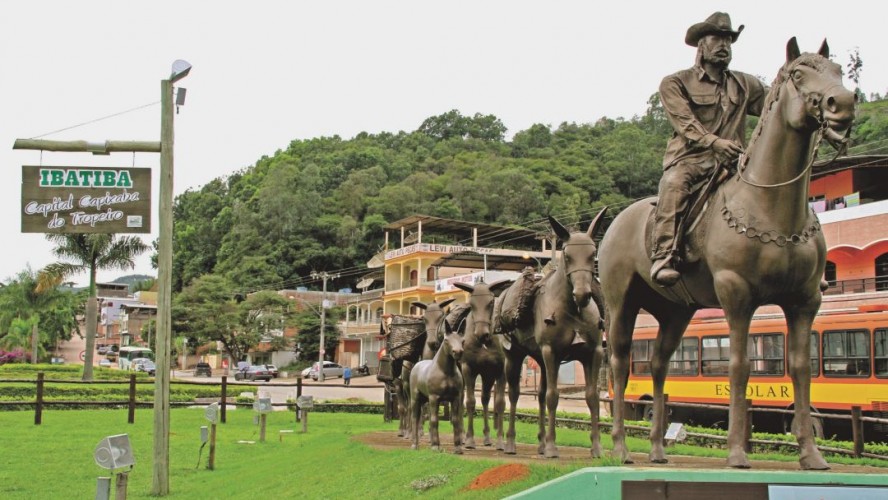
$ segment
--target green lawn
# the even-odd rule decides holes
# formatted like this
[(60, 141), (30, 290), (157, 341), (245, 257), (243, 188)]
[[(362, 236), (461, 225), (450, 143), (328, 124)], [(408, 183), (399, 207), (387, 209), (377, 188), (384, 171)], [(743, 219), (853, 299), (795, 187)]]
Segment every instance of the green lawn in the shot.
[[(350, 438), (355, 435), (380, 430), (396, 430), (397, 423), (384, 423), (380, 415), (332, 413), (311, 413), (308, 433), (303, 435), (291, 412), (274, 412), (268, 416), (267, 443), (258, 443), (258, 425), (253, 425), (253, 411), (242, 409), (228, 412), (228, 423), (218, 426), (216, 471), (205, 469), (208, 448), (204, 451), (198, 468), (199, 427), (207, 424), (201, 409), (175, 409), (171, 411), (170, 464), (171, 498), (363, 498), (367, 496), (391, 498), (449, 498), (456, 494), (466, 498), (501, 498), (586, 466), (615, 465), (610, 458), (573, 466), (532, 465), (530, 478), (494, 489), (479, 491), (463, 491), (481, 472), (499, 463), (464, 459), (451, 454), (430, 451), (425, 440), (421, 450), (378, 451)], [(33, 411), (0, 412), (0, 439), (3, 444), (0, 456), (0, 499), (62, 498), (93, 498), (97, 477), (108, 474), (94, 463), (93, 450), (104, 436), (129, 433), (137, 463), (130, 475), (128, 498), (147, 498), (151, 496), (153, 411), (138, 409), (134, 426), (126, 424), (126, 410), (45, 411), (42, 426), (33, 426)], [(558, 444), (589, 447), (588, 431), (558, 429)], [(677, 445), (670, 454), (725, 456), (724, 450)], [(518, 442), (536, 443), (536, 425), (518, 424)], [(650, 449), (646, 439), (628, 438), (630, 450), (644, 453)], [(605, 450), (612, 448), (609, 434), (601, 435)], [(419, 485), (436, 483), (443, 476), (443, 483), (422, 491)], [(441, 421), (441, 433), (450, 432), (450, 423)], [(796, 462), (798, 455), (792, 454), (778, 458)], [(831, 457), (834, 462), (867, 463)], [(281, 429), (296, 430), (279, 438)], [(253, 444), (237, 444), (242, 440), (257, 441)]]
[[(497, 489), (466, 492), (461, 491), (479, 474), (497, 463), (462, 459), (449, 453), (432, 452), (426, 445), (419, 451), (377, 451), (351, 439), (352, 435), (379, 430), (396, 430), (396, 423), (385, 424), (379, 415), (315, 413), (311, 415), (308, 433), (302, 435), (290, 412), (275, 412), (269, 415), (266, 443), (258, 443), (258, 426), (254, 425), (252, 411), (239, 410), (228, 412), (228, 423), (218, 426), (216, 471), (205, 469), (207, 453), (205, 449), (198, 469), (199, 427), (206, 424), (202, 410), (178, 409), (172, 411), (170, 444), (171, 460), (170, 470), (171, 498), (355, 498), (364, 497), (411, 498), (421, 494), (424, 498), (449, 498), (455, 494), (468, 498), (501, 498), (576, 469), (544, 465), (533, 466), (530, 478)], [(0, 499), (60, 498), (93, 498), (95, 491), (96, 477), (108, 474), (93, 461), (93, 450), (102, 438), (116, 434), (128, 433), (137, 459), (129, 478), (128, 498), (151, 498), (152, 452), (152, 411), (138, 410), (135, 425), (126, 425), (126, 410), (48, 411), (41, 426), (34, 426), (32, 412), (0, 412), (0, 438), (4, 444), (0, 458)], [(423, 492), (413, 485), (438, 475), (446, 476), (446, 482)], [(530, 441), (536, 438), (533, 426), (521, 425), (521, 438)], [(279, 438), (280, 429), (294, 429), (298, 432)], [(238, 440), (255, 440), (257, 444), (238, 444)], [(449, 432), (449, 424), (442, 423), (442, 432)]]

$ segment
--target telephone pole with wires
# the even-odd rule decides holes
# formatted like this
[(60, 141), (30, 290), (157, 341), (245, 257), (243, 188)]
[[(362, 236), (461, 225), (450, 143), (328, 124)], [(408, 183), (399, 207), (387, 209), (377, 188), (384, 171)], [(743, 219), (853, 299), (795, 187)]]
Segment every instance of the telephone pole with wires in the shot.
[(328, 279), (335, 279), (339, 277), (339, 274), (329, 274), (325, 271), (319, 272), (313, 272), (309, 275), (315, 280), (320, 279), (323, 281), (321, 311), (320, 336), (318, 378), (318, 382), (324, 382), (324, 370), (325, 338), (325, 331), (326, 301), (327, 283)]

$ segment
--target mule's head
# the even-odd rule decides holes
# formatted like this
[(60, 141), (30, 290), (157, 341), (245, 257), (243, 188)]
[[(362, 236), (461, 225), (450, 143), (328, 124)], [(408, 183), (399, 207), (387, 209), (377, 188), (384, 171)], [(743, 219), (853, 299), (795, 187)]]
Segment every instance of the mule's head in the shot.
[(448, 322), (444, 321), (444, 334), (441, 349), (444, 349), (455, 361), (459, 362), (463, 353), (463, 337), (457, 332), (452, 329)]
[(488, 343), (492, 333), (491, 322), (493, 315), (496, 297), (512, 284), (510, 280), (502, 280), (489, 285), (483, 282), (473, 285), (462, 283), (454, 283), (455, 286), (471, 294), (468, 303), (470, 307), (473, 327), (473, 331), (468, 333), (472, 334), (479, 339), (480, 343)]
[(553, 217), (549, 216), (550, 223), (558, 239), (563, 242), (560, 268), (565, 275), (571, 287), (571, 293), (578, 308), (582, 309), (589, 305), (592, 298), (592, 285), (595, 278), (595, 261), (597, 249), (594, 238), (601, 228), (607, 207), (604, 207), (595, 217), (586, 232), (571, 232)]
[(446, 316), (445, 308), (452, 303), (455, 299), (448, 299), (440, 303), (434, 301), (429, 304), (417, 301), (411, 304), (424, 311), (422, 318), (426, 333), (426, 344), (430, 347), (432, 351), (436, 350), (443, 335), (443, 330), (441, 326)]
[(825, 39), (817, 54), (800, 53), (796, 39), (792, 37), (787, 44), (787, 59), (781, 75), (791, 96), (797, 98), (788, 100), (789, 107), (787, 117), (791, 125), (797, 129), (810, 130), (822, 127), (827, 139), (834, 141), (842, 140), (850, 128), (856, 114), (857, 94), (843, 86), (841, 66), (829, 60), (829, 48)]

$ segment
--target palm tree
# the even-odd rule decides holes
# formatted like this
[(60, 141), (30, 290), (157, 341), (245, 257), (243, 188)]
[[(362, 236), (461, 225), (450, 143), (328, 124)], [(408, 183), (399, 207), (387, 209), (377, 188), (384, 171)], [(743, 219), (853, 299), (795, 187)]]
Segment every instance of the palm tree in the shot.
[(89, 286), (86, 310), (86, 341), (84, 365), (82, 380), (89, 381), (93, 379), (93, 362), (97, 324), (96, 277), (98, 270), (119, 269), (131, 269), (135, 267), (134, 259), (149, 248), (139, 237), (126, 236), (118, 237), (113, 234), (47, 234), (45, 238), (56, 245), (53, 251), (56, 256), (74, 262), (56, 262), (45, 267), (40, 274), (40, 288), (43, 289), (57, 286), (70, 276), (84, 272), (89, 272)]

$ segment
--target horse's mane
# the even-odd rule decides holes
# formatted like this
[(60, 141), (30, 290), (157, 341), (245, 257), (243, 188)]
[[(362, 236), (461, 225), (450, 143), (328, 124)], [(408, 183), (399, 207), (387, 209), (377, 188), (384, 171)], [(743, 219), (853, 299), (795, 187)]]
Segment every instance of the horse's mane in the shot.
[(740, 167), (741, 170), (748, 162), (755, 145), (764, 127), (767, 122), (774, 104), (779, 100), (782, 89), (787, 80), (789, 80), (793, 70), (798, 66), (802, 65), (810, 67), (820, 72), (824, 71), (829, 60), (818, 54), (810, 53), (803, 53), (799, 57), (792, 61), (786, 63), (781, 67), (772, 83), (768, 94), (765, 100), (762, 113), (757, 125), (752, 134), (749, 144), (747, 148), (747, 152)]

